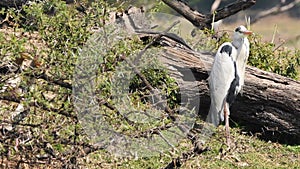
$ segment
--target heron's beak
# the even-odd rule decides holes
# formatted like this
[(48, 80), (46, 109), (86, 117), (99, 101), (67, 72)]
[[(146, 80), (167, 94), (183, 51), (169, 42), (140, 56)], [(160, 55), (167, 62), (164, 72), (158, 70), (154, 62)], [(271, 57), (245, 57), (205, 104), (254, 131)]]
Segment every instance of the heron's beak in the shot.
[(251, 35), (252, 33), (252, 31), (247, 31), (249, 30), (245, 31), (242, 33), (245, 35)]

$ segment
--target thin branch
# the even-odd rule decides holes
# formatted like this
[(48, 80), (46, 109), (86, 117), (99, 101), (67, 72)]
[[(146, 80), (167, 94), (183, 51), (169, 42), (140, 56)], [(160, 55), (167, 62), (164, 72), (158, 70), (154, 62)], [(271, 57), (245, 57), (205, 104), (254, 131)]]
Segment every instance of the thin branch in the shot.
[[(153, 86), (152, 88), (152, 86), (145, 76), (140, 72), (134, 64), (123, 55), (120, 57), (127, 62), (133, 69), (133, 70), (141, 79), (145, 84), (147, 89), (151, 91), (158, 92)], [(170, 118), (174, 121), (176, 120), (176, 117), (174, 115), (173, 109), (172, 111), (171, 109), (166, 103), (164, 106), (165, 110), (168, 114)], [(163, 99), (157, 94), (159, 93), (154, 93), (155, 98), (159, 101), (157, 102), (162, 102)]]
[[(141, 79), (145, 84), (147, 89), (151, 91), (158, 92), (150, 83), (147, 79), (137, 68), (134, 63), (137, 63), (148, 48), (155, 44), (158, 40), (162, 38), (162, 36), (172, 29), (175, 26), (180, 22), (178, 21), (176, 21), (165, 30), (157, 35), (155, 37), (150, 43), (146, 45), (142, 51), (138, 54), (133, 63), (129, 60), (123, 55), (120, 56), (120, 58), (124, 60), (132, 67), (134, 71)], [(171, 110), (167, 104), (164, 105), (165, 110), (168, 114), (170, 118), (174, 121), (175, 121), (176, 117), (174, 116), (174, 112)], [(163, 99), (158, 95), (156, 95), (159, 93), (154, 94), (155, 98), (159, 101), (157, 102), (162, 102)], [(139, 30), (134, 30), (137, 31)]]
[[(163, 36), (179, 23), (180, 23), (180, 21), (176, 21), (165, 30), (162, 32), (156, 35), (152, 41), (146, 45), (142, 51), (140, 51), (136, 58), (135, 57), (134, 63), (137, 63), (145, 52), (146, 52), (147, 49), (152, 46), (156, 43), (158, 43), (156, 42), (162, 38), (162, 36)], [(135, 30), (135, 32), (140, 33), (149, 33), (141, 30), (140, 30)]]
[(169, 124), (153, 128), (146, 131), (144, 131), (137, 133), (132, 136), (134, 138), (138, 138), (142, 137), (147, 138), (152, 135), (155, 134), (159, 134), (160, 131), (169, 129), (170, 128), (174, 126), (174, 124), (173, 123), (169, 123)]
[(23, 5), (28, 1), (24, 0), (1, 0), (0, 2), (0, 6), (5, 7), (18, 7)]
[(272, 15), (274, 15), (287, 11), (295, 6), (299, 3), (300, 3), (300, 0), (295, 0), (289, 3), (290, 4), (284, 5), (282, 2), (281, 4), (274, 7), (268, 10), (263, 11), (259, 13), (251, 20), (251, 24), (253, 24), (266, 17)]
[(209, 27), (209, 26), (206, 22), (205, 24), (206, 17), (204, 14), (200, 13), (197, 11), (188, 6), (186, 3), (180, 0), (162, 0), (164, 3), (173, 9), (188, 20), (194, 25), (197, 27), (202, 28)]
[(195, 152), (195, 150), (191, 150), (183, 153), (178, 157), (172, 160), (164, 169), (172, 169), (181, 167), (186, 161), (198, 154), (200, 154), (209, 150), (210, 149), (206, 148), (198, 152)]
[(117, 115), (123, 118), (129, 125), (133, 125), (135, 123), (129, 119), (125, 116), (116, 108), (114, 106), (103, 100), (100, 100), (99, 102), (100, 104), (105, 106), (111, 110), (117, 113)]
[(11, 95), (6, 95), (4, 96), (0, 95), (0, 100), (10, 101), (11, 102), (20, 103), (21, 102), (21, 98)]
[(193, 149), (190, 150), (185, 152), (181, 153), (181, 155), (171, 161), (165, 168), (166, 169), (170, 169), (177, 168), (181, 166), (188, 160), (196, 155), (198, 155), (209, 150), (209, 148), (208, 147), (204, 147), (204, 142), (202, 141), (210, 137), (213, 132), (211, 130), (210, 126), (205, 124), (202, 125), (195, 125), (193, 129), (187, 134), (188, 139), (192, 142), (193, 146)]
[(24, 126), (25, 128), (25, 126), (30, 127), (39, 127), (43, 124), (41, 123), (37, 124), (23, 123), (13, 121), (12, 123), (12, 121), (4, 120), (0, 120), (0, 123), (3, 124), (5, 123), (8, 124), (20, 126)]
[(28, 76), (33, 78), (42, 79), (50, 83), (52, 83), (65, 88), (72, 90), (72, 84), (65, 82), (64, 83), (64, 79), (55, 79), (47, 75), (45, 74), (47, 73), (42, 72), (44, 73), (38, 74), (25, 74)]
[(187, 5), (187, 4), (180, 0), (162, 0), (163, 2), (172, 8), (192, 23), (192, 24), (201, 29), (208, 28), (209, 28), (210, 30), (213, 17), (215, 22), (219, 20), (223, 19), (229, 16), (233, 15), (242, 10), (244, 10), (251, 7), (252, 6), (256, 3), (256, 0), (238, 0), (224, 7), (217, 10), (215, 16), (212, 14), (203, 14), (193, 9)]
[[(63, 107), (59, 108), (48, 107), (48, 106), (41, 102), (31, 102), (27, 105), (34, 107), (37, 107), (42, 109), (46, 111), (49, 111), (54, 112), (58, 114), (63, 115), (67, 117), (73, 118), (77, 118), (77, 116), (70, 113), (72, 112), (68, 111), (70, 112), (65, 112), (67, 111), (63, 110)], [(3, 100), (17, 103), (21, 103), (24, 98), (16, 97), (12, 95), (2, 96), (0, 94), (0, 100)]]
[[(244, 10), (251, 7), (252, 6), (256, 3), (256, 0), (238, 0), (230, 4), (226, 5), (226, 6), (216, 10), (215, 18), (214, 20), (215, 22), (222, 19), (226, 18), (237, 13), (242, 10)], [(213, 14), (207, 14), (206, 17), (206, 21), (204, 21), (208, 24), (212, 24), (211, 23), (213, 19)]]

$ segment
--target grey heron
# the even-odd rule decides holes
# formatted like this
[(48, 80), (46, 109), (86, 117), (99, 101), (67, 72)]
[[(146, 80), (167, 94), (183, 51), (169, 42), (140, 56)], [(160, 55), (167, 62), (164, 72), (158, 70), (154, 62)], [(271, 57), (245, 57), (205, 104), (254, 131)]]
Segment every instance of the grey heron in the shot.
[(234, 101), (238, 93), (240, 92), (244, 82), (245, 67), (249, 54), (249, 42), (246, 35), (251, 34), (251, 31), (248, 31), (244, 26), (240, 26), (236, 28), (233, 37), (233, 43), (227, 42), (223, 43), (219, 48), (215, 56), (213, 64), (208, 81), (209, 85), (211, 99), (211, 103), (207, 121), (217, 126), (220, 121), (224, 121), (225, 116), (225, 126), (227, 143), (229, 144), (229, 113), (230, 115), (229, 107)]
[(250, 44), (248, 39), (247, 36), (248, 35), (252, 34), (252, 32), (248, 30), (243, 26), (241, 25), (235, 29), (235, 31), (233, 35), (233, 43), (232, 41), (233, 46), (237, 49), (237, 55), (235, 59), (236, 60), (237, 68), (239, 72), (241, 89), (243, 88), (244, 82), (245, 70), (247, 62), (249, 56), (250, 48)]

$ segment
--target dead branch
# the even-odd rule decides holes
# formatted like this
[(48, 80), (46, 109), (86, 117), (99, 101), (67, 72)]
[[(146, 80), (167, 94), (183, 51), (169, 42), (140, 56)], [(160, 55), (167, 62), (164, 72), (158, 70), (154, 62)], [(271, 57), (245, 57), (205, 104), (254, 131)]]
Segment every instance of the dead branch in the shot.
[(63, 79), (54, 79), (54, 78), (49, 76), (45, 73), (44, 72), (42, 73), (37, 75), (31, 74), (29, 74), (29, 76), (34, 78), (39, 79), (39, 78), (44, 80), (48, 82), (48, 83), (52, 83), (65, 88), (72, 90), (72, 84), (69, 83), (64, 81)]
[(180, 14), (192, 23), (192, 24), (201, 29), (207, 28), (211, 28), (211, 24), (213, 19), (213, 17), (215, 17), (214, 21), (216, 22), (216, 21), (220, 20), (237, 13), (238, 12), (242, 10), (244, 10), (252, 6), (256, 3), (256, 0), (238, 0), (224, 7), (217, 10), (216, 11), (216, 15), (210, 14), (203, 14), (193, 9), (187, 5), (187, 4), (180, 0), (162, 0), (162, 1)]
[(300, 3), (300, 0), (295, 0), (286, 5), (282, 3), (281, 3), (278, 5), (268, 10), (263, 11), (259, 13), (251, 20), (251, 24), (253, 24), (266, 17), (272, 15), (276, 15), (280, 13), (282, 13), (289, 10), (290, 9), (294, 7), (299, 3)]
[(129, 125), (133, 125), (135, 123), (129, 119), (125, 116), (116, 108), (115, 107), (104, 100), (99, 100), (97, 101), (101, 104), (99, 105), (103, 105), (109, 109), (115, 112), (116, 112), (117, 115), (126, 121)]
[(178, 0), (162, 0), (163, 2), (176, 11), (188, 20), (194, 25), (201, 28), (209, 27), (209, 24), (205, 22), (206, 16), (203, 14), (202, 14), (188, 6), (187, 4), (182, 1)]

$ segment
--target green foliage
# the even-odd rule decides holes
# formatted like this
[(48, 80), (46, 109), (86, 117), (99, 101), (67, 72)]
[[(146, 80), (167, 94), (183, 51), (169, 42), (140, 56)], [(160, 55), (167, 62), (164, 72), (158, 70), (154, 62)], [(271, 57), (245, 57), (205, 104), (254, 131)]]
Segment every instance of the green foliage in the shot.
[[(1, 73), (0, 86), (1, 105), (0, 112), (0, 118), (2, 127), (0, 151), (3, 164), (8, 164), (7, 168), (17, 166), (25, 168), (32, 167), (41, 168), (49, 166), (53, 168), (85, 168), (89, 166), (103, 168), (108, 167), (113, 168), (117, 166), (121, 168), (161, 168), (167, 165), (174, 157), (178, 157), (183, 151), (188, 151), (194, 147), (188, 139), (183, 139), (175, 143), (173, 148), (166, 152), (161, 152), (160, 156), (133, 159), (116, 157), (98, 147), (92, 145), (79, 121), (74, 108), (74, 98), (72, 94), (73, 74), (80, 51), (94, 32), (93, 30), (102, 28), (108, 17), (107, 15), (112, 8), (108, 7), (106, 2), (99, 1), (88, 4), (85, 13), (78, 11), (75, 6), (68, 5), (63, 1), (51, 0), (49, 1), (33, 2), (21, 10), (12, 8), (0, 11), (1, 14), (5, 14), (14, 21), (13, 27), (5, 32), (0, 32), (0, 68), (10, 66), (16, 70)], [(131, 36), (109, 45), (105, 53), (101, 51), (95, 55), (99, 69), (88, 73), (95, 73), (94, 81), (96, 85), (94, 93), (100, 108), (96, 115), (103, 115), (104, 120), (114, 127), (116, 132), (130, 136), (135, 136), (146, 131), (150, 134), (157, 127), (163, 127), (174, 122), (167, 116), (165, 112), (153, 106), (149, 96), (154, 93), (147, 88), (144, 80), (133, 70), (138, 65), (129, 65), (126, 59), (132, 61), (146, 45), (136, 37)], [(250, 64), (291, 77), (296, 77), (299, 66), (299, 59), (300, 51), (291, 52), (283, 48), (275, 49), (274, 45), (266, 43), (261, 43), (259, 39), (252, 37), (250, 39), (253, 50), (249, 59)], [(144, 76), (153, 88), (158, 89), (160, 95), (166, 96), (167, 104), (171, 109), (176, 110), (180, 104), (178, 83), (170, 77), (167, 71), (159, 62), (152, 52), (142, 55), (141, 63), (147, 63), (148, 67), (140, 69), (140, 73)], [(113, 78), (117, 76), (120, 65), (127, 65), (132, 75), (130, 80), (128, 97), (131, 102), (127, 105), (130, 109), (122, 107), (113, 108), (117, 103), (112, 101), (115, 95)], [(190, 160), (191, 165), (203, 160), (205, 165), (211, 165), (211, 159), (215, 158), (221, 150), (219, 146), (223, 137), (217, 134), (216, 139), (209, 144), (213, 149), (199, 160), (196, 156)], [(205, 40), (207, 46), (199, 45), (203, 47), (208, 47), (212, 50), (216, 50), (218, 46), (229, 39), (228, 34), (224, 34), (220, 39), (211, 39)], [(250, 157), (258, 156), (255, 150), (251, 149), (240, 156), (251, 164), (258, 165)], [(287, 158), (289, 153), (299, 153), (299, 147), (288, 146), (280, 148), (280, 152), (284, 152)], [(143, 123), (139, 121), (140, 112), (145, 112), (155, 117), (155, 120)], [(230, 158), (224, 165), (220, 159), (212, 165), (217, 167), (223, 165), (232, 167), (234, 158)], [(123, 118), (125, 114), (120, 114), (119, 110), (135, 110), (126, 112), (129, 119), (136, 123), (131, 124)], [(163, 5), (157, 1), (153, 11), (160, 11)], [(265, 147), (267, 143), (253, 143), (254, 148)], [(19, 105), (25, 108), (20, 112), (15, 111)], [(203, 36), (213, 32), (207, 29)], [(278, 159), (286, 164), (286, 158)], [(171, 137), (172, 132), (163, 135)], [(291, 167), (297, 167), (297, 164), (290, 164)], [(262, 152), (271, 152), (271, 148)], [(244, 147), (244, 142), (237, 145)], [(95, 120), (95, 116), (91, 116), (91, 120)], [(18, 112), (20, 117), (14, 117)], [(253, 138), (241, 139), (245, 141)], [(235, 137), (244, 137), (236, 134)], [(9, 99), (2, 101), (4, 97)], [(103, 127), (101, 123), (97, 127)], [(283, 163), (283, 167), (289, 167)], [(266, 161), (271, 159), (267, 156)], [(179, 132), (173, 129), (174, 133)], [(280, 65), (276, 61), (280, 60)], [(166, 132), (158, 130), (156, 132)]]
[(4, 33), (0, 32), (0, 58), (3, 62), (11, 60), (17, 62), (22, 59), (23, 56), (22, 55), (25, 51), (25, 44), (27, 43), (28, 39), (25, 37), (21, 37), (15, 34), (5, 35)]
[[(3, 158), (6, 154), (10, 154), (8, 168), (17, 166), (18, 159), (26, 158), (27, 164), (31, 163), (41, 157), (43, 158), (64, 156), (64, 162), (52, 163), (48, 163), (51, 167), (60, 168), (64, 165), (68, 165), (70, 159), (77, 154), (79, 146), (76, 142), (87, 141), (85, 144), (89, 144), (86, 136), (83, 132), (82, 127), (77, 127), (78, 120), (75, 115), (70, 86), (79, 50), (85, 43), (92, 33), (92, 28), (101, 26), (101, 22), (106, 16), (104, 13), (103, 3), (93, 3), (87, 11), (86, 15), (76, 10), (74, 6), (66, 5), (65, 1), (51, 0), (52, 1), (33, 2), (29, 5), (24, 5), (22, 9), (17, 9), (11, 8), (7, 10), (1, 10), (1, 14), (5, 14), (10, 21), (10, 26), (14, 26), (0, 33), (0, 58), (2, 62), (0, 64), (1, 71), (7, 66), (7, 72), (1, 72), (0, 86), (0, 98), (7, 97), (8, 101), (1, 101), (0, 111), (1, 117), (1, 125), (5, 120), (8, 125), (12, 125), (12, 129), (8, 128), (5, 133), (1, 134), (2, 142), (4, 150), (0, 150), (0, 153)], [(16, 112), (18, 106), (24, 107), (24, 111)], [(14, 113), (19, 113), (20, 118), (15, 117)], [(50, 155), (49, 150), (54, 151), (54, 155)], [(19, 137), (21, 142), (18, 146), (17, 144)], [(15, 145), (19, 147), (14, 148)]]
[[(193, 43), (194, 48), (199, 50), (202, 51), (208, 51), (214, 53), (216, 52), (220, 45), (221, 45), (225, 42), (229, 42), (231, 41), (231, 37), (229, 36), (228, 32), (221, 32), (217, 34), (214, 30), (210, 29), (198, 30), (200, 29), (194, 29), (193, 31), (195, 35), (193, 38), (188, 40), (192, 45)], [(195, 39), (197, 40), (195, 43)]]
[(235, 146), (227, 150), (227, 146), (222, 143), (225, 139), (224, 131), (223, 126), (219, 126), (215, 136), (211, 139), (208, 145), (211, 149), (211, 150), (204, 153), (191, 159), (182, 167), (185, 168), (241, 168), (245, 167), (248, 168), (275, 168), (273, 167), (282, 168), (298, 168), (299, 164), (296, 159), (299, 157), (299, 146), (289, 146), (283, 145), (276, 143), (265, 142), (255, 138), (255, 136), (248, 136), (241, 133), (240, 129), (236, 128), (231, 129), (231, 137), (235, 139)]
[[(33, 2), (29, 5), (22, 8), (24, 13), (16, 15), (10, 14), (16, 23), (17, 31), (24, 32), (31, 38), (31, 35), (35, 35), (34, 41), (12, 34), (9, 44), (4, 44), (1, 51), (6, 58), (13, 57), (21, 57), (23, 60), (17, 65), (21, 67), (27, 62), (31, 62), (27, 67), (22, 69), (22, 74), (17, 74), (23, 78), (20, 85), (25, 92), (22, 95), (20, 102), (29, 112), (22, 121), (29, 124), (38, 126), (32, 133), (34, 140), (41, 143), (35, 145), (29, 144), (35, 149), (40, 150), (33, 153), (31, 160), (33, 160), (36, 154), (47, 156), (49, 147), (59, 155), (66, 153), (66, 159), (71, 159), (73, 155), (69, 153), (80, 147), (76, 142), (84, 142), (84, 144), (89, 144), (87, 137), (83, 132), (83, 128), (76, 127), (78, 120), (76, 117), (72, 97), (72, 91), (69, 85), (74, 83), (72, 79), (77, 59), (79, 59), (80, 51), (94, 32), (93, 29), (102, 29), (104, 22), (107, 18), (107, 14), (109, 10), (104, 2), (91, 3), (88, 7), (85, 13), (80, 12), (73, 6), (67, 5), (64, 1), (54, 0), (36, 3), (38, 2)], [(136, 112), (127, 112), (134, 114), (129, 118), (136, 123), (132, 124), (122, 118), (123, 114), (119, 114), (116, 109), (110, 108), (104, 105), (101, 105), (98, 113), (90, 115), (91, 119), (100, 114), (104, 116), (103, 119), (116, 131), (122, 134), (126, 134), (130, 136), (168, 124), (172, 122), (165, 114), (163, 110), (156, 109), (149, 100), (142, 99), (148, 96), (151, 91), (145, 89), (144, 83), (138, 76), (134, 76), (130, 81), (134, 89), (128, 95), (131, 107), (137, 106)], [(114, 39), (112, 44), (109, 44), (105, 50), (99, 50), (94, 56), (98, 62), (98, 69), (93, 69), (95, 76), (95, 96), (99, 100), (116, 107), (116, 103), (112, 101), (114, 88), (112, 79), (119, 73), (117, 68), (122, 64), (127, 62), (123, 58), (131, 59), (131, 57), (136, 57), (139, 52), (144, 49), (146, 43), (144, 43), (134, 36), (129, 36), (119, 41)], [(166, 98), (163, 98), (168, 104), (171, 109), (178, 108), (178, 102), (177, 97), (178, 91), (178, 87), (176, 83), (154, 57), (145, 59), (144, 56), (150, 56), (151, 52), (143, 55), (141, 63), (151, 63), (151, 68), (141, 71), (153, 87), (159, 89)], [(139, 111), (146, 111), (152, 116), (158, 117), (154, 120), (143, 123), (139, 121)], [(134, 69), (135, 65), (128, 65), (129, 70)], [(11, 148), (11, 143), (7, 142), (4, 144)], [(36, 62), (40, 62), (40, 64), (30, 64)], [(124, 107), (117, 107), (121, 111)], [(26, 53), (26, 58), (21, 54)], [(97, 127), (103, 127), (100, 123)], [(105, 136), (101, 135), (98, 137), (102, 138)], [(17, 153), (16, 157), (21, 155)], [(10, 111), (14, 111), (11, 107)], [(73, 147), (70, 143), (74, 143)]]
[[(154, 64), (153, 68), (145, 69), (141, 72), (146, 78), (148, 82), (151, 82), (151, 86), (159, 89), (162, 91), (161, 95), (165, 95), (167, 97), (168, 101), (168, 105), (173, 109), (177, 107), (180, 102), (178, 99), (179, 89), (177, 85), (175, 80), (169, 76), (167, 71), (163, 69), (159, 66)], [(144, 95), (149, 95), (150, 91), (146, 89), (146, 84), (142, 81), (138, 75), (136, 75), (132, 80), (130, 86), (131, 91), (133, 92), (137, 92), (139, 93), (142, 98), (143, 96)]]
[(42, 3), (33, 3), (29, 6), (25, 6), (24, 10), (26, 14), (25, 18), (30, 18), (31, 24), (23, 25), (27, 31), (37, 30), (39, 34), (45, 43), (48, 48), (47, 54), (43, 59), (50, 65), (56, 65), (50, 68), (50, 73), (58, 78), (71, 79), (78, 52), (79, 47), (83, 45), (90, 36), (92, 32), (91, 33), (91, 28), (96, 25), (101, 27), (100, 19), (103, 19), (104, 15), (101, 17), (94, 13), (100, 12), (99, 9), (103, 6), (98, 6), (97, 10), (92, 12), (88, 12), (86, 16), (80, 12), (74, 7), (67, 6), (64, 1), (54, 0), (46, 1)]
[(299, 50), (295, 50), (293, 51), (284, 47), (276, 47), (274, 43), (268, 42), (262, 42), (261, 37), (257, 35), (254, 35), (249, 37), (250, 43), (250, 55), (248, 60), (248, 64), (257, 67), (261, 69), (279, 74), (285, 76), (297, 79), (298, 77), (299, 79), (298, 73), (299, 75), (300, 64), (299, 60), (300, 56), (300, 52)]
[[(284, 76), (289, 77), (296, 79), (300, 78), (299, 77), (300, 65), (300, 50), (297, 49), (293, 50), (287, 48), (283, 46), (277, 46), (273, 43), (269, 42), (263, 42), (260, 35), (255, 34), (248, 37), (250, 44), (250, 52), (248, 60), (248, 64), (256, 67), (260, 69), (279, 74)], [(226, 31), (220, 35), (216, 35), (214, 31), (210, 30), (198, 31), (197, 36), (201, 36), (196, 39), (203, 39), (196, 43), (195, 47), (201, 50), (216, 52), (219, 46), (225, 42), (230, 42), (233, 40)]]

